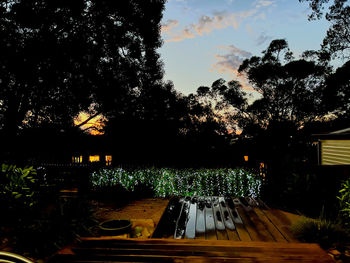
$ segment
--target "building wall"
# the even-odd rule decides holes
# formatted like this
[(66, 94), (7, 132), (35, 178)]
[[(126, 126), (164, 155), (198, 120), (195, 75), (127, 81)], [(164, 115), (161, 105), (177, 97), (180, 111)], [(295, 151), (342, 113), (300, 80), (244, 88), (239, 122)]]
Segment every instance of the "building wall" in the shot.
[(350, 165), (350, 140), (321, 140), (321, 152), (320, 150), (321, 156), (320, 155), (321, 163), (323, 165)]

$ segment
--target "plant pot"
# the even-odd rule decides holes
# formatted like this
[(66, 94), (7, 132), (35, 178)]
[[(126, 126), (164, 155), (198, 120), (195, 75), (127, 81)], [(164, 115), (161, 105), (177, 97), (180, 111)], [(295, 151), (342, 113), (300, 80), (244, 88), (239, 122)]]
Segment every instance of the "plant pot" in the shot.
[(118, 220), (108, 220), (101, 223), (99, 225), (100, 234), (104, 236), (113, 236), (125, 234), (130, 232), (132, 224), (130, 220), (126, 219), (122, 219)]

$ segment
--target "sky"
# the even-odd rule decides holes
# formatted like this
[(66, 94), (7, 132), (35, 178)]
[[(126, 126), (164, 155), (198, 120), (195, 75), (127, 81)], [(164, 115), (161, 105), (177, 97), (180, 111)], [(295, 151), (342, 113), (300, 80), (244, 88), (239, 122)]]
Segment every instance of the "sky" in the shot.
[(165, 79), (173, 81), (175, 89), (186, 95), (196, 92), (198, 86), (210, 86), (215, 80), (222, 78), (228, 81), (234, 79), (239, 80), (247, 93), (253, 98), (259, 95), (252, 90), (246, 79), (237, 74), (237, 69), (243, 60), (252, 56), (261, 56), (261, 52), (266, 49), (273, 39), (286, 39), (291, 50), (297, 59), (306, 50), (318, 50), (329, 26), (326, 20), (308, 21), (308, 16), (311, 12), (307, 3), (301, 3), (297, 0), (168, 0), (166, 4), (162, 22), (161, 32), (164, 43), (159, 52), (164, 63)]

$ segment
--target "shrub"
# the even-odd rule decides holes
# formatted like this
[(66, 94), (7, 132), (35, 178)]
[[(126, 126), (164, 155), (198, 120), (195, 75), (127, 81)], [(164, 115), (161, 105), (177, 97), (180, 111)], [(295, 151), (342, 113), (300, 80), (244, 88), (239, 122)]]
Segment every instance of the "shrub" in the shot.
[(153, 168), (149, 169), (125, 170), (121, 168), (115, 169), (102, 169), (92, 173), (90, 179), (91, 185), (94, 190), (106, 189), (118, 186), (127, 191), (141, 193), (152, 193), (157, 197), (182, 196), (194, 196), (192, 195), (207, 196), (217, 195), (224, 196), (258, 196), (260, 192), (261, 182), (260, 178), (253, 173), (243, 169), (201, 169), (197, 170), (189, 169), (180, 170), (174, 169), (157, 169)]
[(58, 198), (50, 211), (41, 213), (41, 215), (37, 214), (30, 218), (22, 218), (23, 221), (16, 225), (12, 233), (13, 244), (12, 245), (15, 251), (20, 254), (28, 253), (35, 257), (39, 256), (41, 257), (50, 255), (64, 246), (70, 243), (75, 239), (83, 235), (92, 236), (92, 227), (96, 225), (97, 223), (93, 215), (94, 210), (90, 202), (85, 198), (79, 197), (81, 198)]
[(327, 249), (331, 247), (338, 247), (345, 243), (348, 238), (345, 231), (341, 227), (341, 226), (330, 221), (325, 220), (321, 219), (313, 219), (304, 217), (292, 225), (291, 229), (296, 238), (303, 242), (310, 243), (318, 243), (322, 248)]
[(89, 227), (97, 224), (94, 220), (92, 207), (89, 200), (81, 196), (74, 198), (58, 197), (57, 192), (50, 189), (46, 177), (46, 173), (43, 168), (38, 168), (39, 176), (37, 170), (32, 167), (26, 167), (22, 168), (12, 165), (2, 164), (0, 167), (0, 206), (2, 209), (0, 220), (0, 244), (3, 238), (9, 242), (9, 246), (17, 253), (21, 254), (28, 253), (33, 256), (45, 256), (56, 251), (57, 249), (70, 242), (80, 234), (89, 233)]
[(26, 167), (22, 168), (12, 165), (2, 164), (0, 174), (0, 202), (3, 203), (1, 207), (5, 207), (9, 210), (18, 209), (26, 209), (32, 207), (36, 204), (37, 200), (35, 194), (34, 188), (37, 179), (35, 178), (36, 174), (36, 170), (32, 167)]
[(344, 226), (349, 226), (350, 224), (350, 179), (346, 180), (348, 181), (343, 182), (342, 187), (342, 188), (339, 192), (340, 196), (336, 197), (339, 199), (340, 209), (340, 219)]

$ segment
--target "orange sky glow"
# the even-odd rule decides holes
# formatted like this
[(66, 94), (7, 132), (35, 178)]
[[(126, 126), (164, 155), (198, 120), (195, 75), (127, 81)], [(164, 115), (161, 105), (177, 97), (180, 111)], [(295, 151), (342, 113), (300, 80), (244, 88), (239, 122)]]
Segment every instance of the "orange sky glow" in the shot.
[[(80, 127), (80, 129), (91, 135), (102, 135), (105, 133), (102, 131), (105, 124), (106, 118), (102, 115), (97, 115), (97, 116), (88, 121), (88, 122)], [(74, 119), (74, 124), (77, 125), (78, 125), (87, 120), (91, 115), (85, 112), (80, 112), (78, 116), (75, 118)]]

